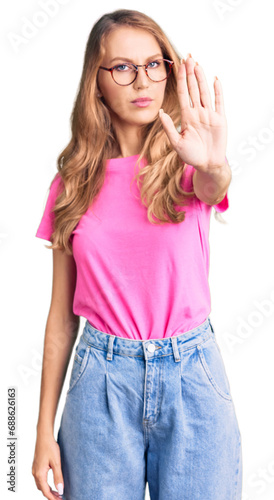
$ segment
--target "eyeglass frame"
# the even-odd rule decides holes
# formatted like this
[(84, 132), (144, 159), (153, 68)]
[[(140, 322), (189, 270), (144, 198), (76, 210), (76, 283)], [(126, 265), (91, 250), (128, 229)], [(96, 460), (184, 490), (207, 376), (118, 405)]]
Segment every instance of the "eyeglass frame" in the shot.
[[(133, 81), (131, 83), (127, 84), (121, 84), (116, 82), (113, 75), (113, 70), (117, 67), (122, 65), (126, 63), (126, 61), (124, 61), (124, 63), (117, 64), (114, 66), (110, 68), (102, 67), (104, 66), (99, 66), (99, 69), (103, 69), (108, 71), (112, 73), (111, 74), (112, 78), (117, 85), (123, 86), (127, 86), (132, 84), (136, 80), (138, 75), (139, 67), (145, 67), (145, 71), (148, 78), (155, 83), (157, 83), (161, 82), (165, 80), (170, 76), (172, 67), (174, 66), (174, 61), (165, 59), (163, 58), (157, 58), (159, 59), (152, 60), (147, 63), (148, 64), (141, 65), (137, 65), (130, 62), (127, 63), (135, 67), (135, 77)], [(147, 68), (150, 63), (158, 61), (158, 60), (165, 61), (169, 63), (169, 72), (167, 76), (163, 79), (158, 81), (152, 80), (149, 76), (147, 72)]]

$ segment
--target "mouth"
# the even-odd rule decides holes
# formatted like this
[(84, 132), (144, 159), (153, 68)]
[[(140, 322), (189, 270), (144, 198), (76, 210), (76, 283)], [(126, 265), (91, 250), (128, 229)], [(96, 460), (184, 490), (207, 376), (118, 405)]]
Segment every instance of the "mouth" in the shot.
[(151, 98), (147, 97), (142, 97), (138, 98), (133, 101), (130, 102), (135, 103), (151, 102), (152, 100)]
[(143, 97), (141, 98), (137, 98), (136, 100), (132, 101), (132, 104), (140, 108), (144, 108), (149, 106), (151, 103), (152, 101), (153, 100), (147, 97)]

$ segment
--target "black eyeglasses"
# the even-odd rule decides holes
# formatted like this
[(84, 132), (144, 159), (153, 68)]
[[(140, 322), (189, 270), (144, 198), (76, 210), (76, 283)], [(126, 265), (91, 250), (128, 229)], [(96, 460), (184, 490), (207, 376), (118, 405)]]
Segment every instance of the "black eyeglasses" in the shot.
[(143, 65), (136, 65), (132, 63), (125, 62), (114, 66), (110, 68), (108, 68), (101, 66), (99, 68), (110, 72), (113, 79), (115, 83), (122, 86), (126, 86), (132, 84), (136, 80), (138, 73), (140, 67), (144, 67), (147, 75), (149, 79), (155, 82), (160, 82), (166, 80), (169, 76), (174, 63), (173, 61), (165, 59), (157, 59), (147, 63)]

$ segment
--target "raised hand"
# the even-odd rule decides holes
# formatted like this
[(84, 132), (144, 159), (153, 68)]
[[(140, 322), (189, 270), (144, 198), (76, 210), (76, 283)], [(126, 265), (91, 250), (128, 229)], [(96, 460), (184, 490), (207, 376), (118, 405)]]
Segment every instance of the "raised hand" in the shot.
[(212, 106), (210, 94), (206, 79), (202, 67), (194, 62), (190, 54), (185, 63), (183, 59), (179, 68), (177, 82), (178, 97), (181, 110), (181, 133), (178, 132), (170, 116), (160, 110), (160, 118), (164, 129), (173, 147), (184, 162), (192, 166), (199, 171), (206, 173), (224, 165), (225, 161), (227, 138), (227, 122), (225, 116), (223, 94), (221, 84), (217, 78), (214, 82), (215, 102), (215, 112)]

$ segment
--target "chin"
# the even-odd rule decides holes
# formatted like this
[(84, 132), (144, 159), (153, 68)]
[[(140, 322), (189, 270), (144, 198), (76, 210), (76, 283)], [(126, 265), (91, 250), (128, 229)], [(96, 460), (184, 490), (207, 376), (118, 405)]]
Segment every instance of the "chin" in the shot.
[(141, 122), (145, 124), (149, 123), (153, 121), (157, 118), (158, 114), (157, 111), (155, 114), (155, 111), (148, 111), (144, 113), (140, 113), (139, 118), (136, 119), (136, 122), (140, 123)]

